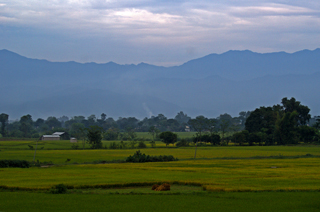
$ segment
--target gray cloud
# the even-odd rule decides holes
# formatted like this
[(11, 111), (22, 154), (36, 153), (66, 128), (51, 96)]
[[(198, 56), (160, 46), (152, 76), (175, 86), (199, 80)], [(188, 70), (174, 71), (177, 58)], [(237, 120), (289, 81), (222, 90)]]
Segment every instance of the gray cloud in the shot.
[[(260, 52), (279, 51), (283, 50), (291, 52), (307, 48), (313, 49), (319, 47), (320, 11), (320, 3), (316, 1), (303, 1), (299, 0), (287, 1), (283, 0), (243, 1), (222, 0), (214, 1), (166, 1), (144, 0), (135, 1), (95, 0), (57, 0), (47, 1), (35, 0), (31, 1), (13, 0), (0, 1), (0, 26), (1, 34), (0, 48), (6, 48), (28, 56), (53, 60), (74, 60), (82, 62), (92, 61), (101, 62), (107, 62), (111, 60), (120, 63), (138, 63), (143, 61), (155, 64), (169, 65), (180, 64), (190, 59), (212, 53), (220, 53), (232, 49), (249, 49)], [(29, 46), (33, 46), (31, 51)]]

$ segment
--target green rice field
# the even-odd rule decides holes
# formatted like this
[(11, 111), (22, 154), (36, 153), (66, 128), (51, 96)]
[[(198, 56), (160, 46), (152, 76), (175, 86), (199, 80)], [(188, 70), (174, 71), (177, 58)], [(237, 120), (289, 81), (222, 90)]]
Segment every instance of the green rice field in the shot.
[[(158, 142), (156, 148), (147, 147), (139, 151), (148, 155), (172, 155), (180, 160), (171, 162), (124, 163), (125, 158), (135, 153), (138, 149), (103, 149), (97, 150), (87, 149), (73, 150), (69, 141), (38, 142), (35, 160), (42, 162), (48, 162), (49, 166), (44, 163), (39, 167), (21, 168), (0, 168), (0, 211), (122, 211), (126, 210), (133, 211), (224, 211), (319, 211), (320, 183), (320, 146), (316, 145), (282, 146), (206, 146), (197, 148), (197, 159), (193, 159), (195, 151), (195, 146), (179, 148), (172, 146), (168, 148)], [(28, 145), (35, 146), (35, 141), (29, 140), (17, 141), (0, 141), (0, 160), (13, 159), (32, 161), (36, 150), (31, 150)], [(150, 186), (165, 182), (171, 184), (171, 190), (166, 192), (152, 191)], [(69, 188), (66, 194), (53, 194), (49, 192), (53, 186), (63, 183)]]

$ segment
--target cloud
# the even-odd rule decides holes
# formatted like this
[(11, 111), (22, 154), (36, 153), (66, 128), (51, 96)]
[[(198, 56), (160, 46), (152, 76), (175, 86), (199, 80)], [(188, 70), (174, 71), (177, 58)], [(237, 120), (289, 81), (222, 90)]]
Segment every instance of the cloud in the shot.
[[(67, 43), (71, 40), (81, 39), (85, 43), (93, 43), (113, 43), (112, 48), (127, 46), (127, 52), (140, 52), (141, 56), (136, 63), (143, 61), (157, 63), (181, 63), (193, 56), (201, 56), (214, 52), (220, 53), (232, 49), (249, 49), (262, 52), (281, 50), (291, 51), (298, 50), (303, 45), (308, 48), (319, 43), (318, 35), (320, 27), (320, 3), (316, 1), (309, 1), (293, 0), (289, 2), (282, 0), (269, 0), (257, 1), (249, 0), (239, 1), (225, 0), (211, 1), (207, 0), (197, 1), (173, 1), (139, 0), (135, 1), (123, 0), (53, 0), (49, 1), (35, 0), (30, 1), (14, 0), (7, 0), (0, 4), (0, 27), (5, 26), (19, 28), (29, 28), (42, 34), (48, 34), (60, 37)], [(173, 54), (184, 54), (184, 56), (159, 56), (167, 54), (166, 47)], [(177, 58), (170, 61), (156, 62), (157, 58)], [(296, 37), (305, 40), (301, 44), (297, 44)], [(283, 43), (278, 42), (284, 37), (291, 38)], [(196, 49), (194, 54), (187, 53), (190, 48)], [(146, 55), (150, 55), (148, 61), (142, 59)], [(110, 54), (106, 49), (98, 52)], [(73, 45), (80, 45), (76, 48), (81, 49), (81, 43)], [(130, 58), (138, 58), (138, 54)], [(125, 53), (119, 54), (119, 59)], [(153, 53), (155, 59), (150, 59)]]

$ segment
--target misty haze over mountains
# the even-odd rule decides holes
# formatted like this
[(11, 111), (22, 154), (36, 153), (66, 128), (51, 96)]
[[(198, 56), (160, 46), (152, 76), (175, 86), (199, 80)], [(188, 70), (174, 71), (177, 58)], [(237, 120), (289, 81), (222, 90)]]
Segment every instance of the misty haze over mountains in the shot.
[(9, 119), (16, 119), (26, 114), (30, 114), (35, 118), (52, 116), (99, 115), (104, 112), (110, 117), (116, 118), (134, 116), (138, 118), (148, 117), (161, 113), (169, 117), (174, 117), (179, 111), (183, 111), (190, 116), (204, 115), (210, 117), (216, 117), (224, 113), (228, 113), (234, 116), (243, 111), (253, 110), (261, 106), (269, 106), (280, 103), (283, 97), (294, 97), (304, 105), (309, 106), (312, 115), (320, 115), (319, 89), (320, 85), (320, 48), (312, 51), (305, 50), (290, 54), (284, 52), (260, 54), (249, 51), (231, 51), (221, 54), (213, 54), (197, 59), (192, 60), (179, 66), (169, 67), (162, 67), (141, 63), (137, 65), (121, 65), (111, 62), (105, 64), (66, 62), (51, 62), (44, 60), (30, 59), (6, 50), (0, 50), (0, 113), (6, 113), (10, 115)]

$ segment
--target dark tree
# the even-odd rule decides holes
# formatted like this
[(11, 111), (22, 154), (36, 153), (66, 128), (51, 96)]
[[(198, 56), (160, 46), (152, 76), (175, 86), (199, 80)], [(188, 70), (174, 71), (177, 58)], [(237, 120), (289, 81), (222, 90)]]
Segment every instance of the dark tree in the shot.
[(180, 124), (187, 123), (188, 123), (188, 121), (192, 118), (186, 115), (188, 114), (184, 114), (181, 110), (175, 117), (174, 119), (178, 121)]
[(302, 126), (298, 128), (300, 129), (299, 130), (300, 140), (304, 142), (305, 143), (314, 142), (312, 141), (317, 140), (318, 136), (318, 130), (312, 127), (306, 126)]
[(278, 145), (293, 144), (294, 144), (298, 143), (297, 134), (297, 126), (296, 128), (297, 123), (296, 118), (298, 115), (299, 114), (295, 111), (293, 112), (288, 112), (281, 118), (277, 120), (276, 125), (275, 134), (275, 138), (277, 142)]
[(284, 111), (285, 113), (289, 112), (291, 113), (295, 111), (298, 113), (296, 118), (297, 120), (297, 124), (300, 125), (306, 125), (309, 120), (310, 120), (311, 116), (310, 113), (309, 115), (310, 110), (307, 106), (301, 105), (300, 101), (296, 101), (296, 99), (292, 97), (289, 101), (287, 98), (283, 98), (281, 103), (282, 103)]
[[(228, 120), (222, 120), (220, 123), (220, 129), (222, 133), (222, 140), (224, 140), (224, 136), (230, 125), (230, 121)], [(227, 144), (228, 146), (228, 141)]]
[(1, 114), (0, 115), (1, 131), (2, 136), (5, 137), (6, 137), (7, 134), (6, 129), (7, 128), (9, 115), (4, 113), (3, 113)]
[(258, 132), (259, 132), (263, 129), (266, 129), (266, 133), (269, 134), (273, 134), (275, 127), (275, 122), (276, 124), (278, 114), (277, 113), (272, 107), (261, 107), (253, 111), (247, 119), (245, 125), (245, 129), (249, 131), (249, 133)]
[(22, 133), (23, 133), (23, 137), (31, 137), (31, 135), (33, 127), (33, 123), (32, 116), (28, 114), (29, 115), (22, 116), (20, 119), (20, 126), (19, 128)]
[(319, 130), (320, 128), (320, 116), (318, 116), (316, 120), (316, 123), (312, 126)]
[(102, 113), (101, 116), (101, 120), (104, 121), (106, 120), (107, 115), (104, 113)]
[(246, 130), (243, 131), (234, 133), (232, 137), (232, 141), (235, 143), (238, 143), (240, 146), (247, 142), (249, 136), (249, 132)]
[[(197, 137), (200, 139), (202, 138), (202, 135), (201, 135), (204, 130), (208, 129), (209, 121), (208, 119), (203, 116), (198, 116), (194, 119), (190, 119), (188, 123), (193, 129), (197, 131), (198, 135)], [(195, 153), (194, 158), (196, 158), (197, 146), (198, 140), (197, 140), (195, 149)]]
[(159, 130), (154, 126), (151, 126), (148, 131), (150, 135), (151, 133), (153, 140), (152, 140), (154, 143), (154, 139), (156, 135)]
[(87, 137), (88, 141), (87, 141), (91, 146), (92, 149), (98, 149), (102, 148), (102, 136), (103, 128), (102, 128), (98, 126), (94, 125), (95, 126), (89, 126), (91, 127), (87, 128)]
[(208, 129), (209, 122), (208, 119), (203, 116), (198, 116), (194, 119), (190, 119), (188, 123), (199, 135), (198, 138), (201, 139), (202, 133), (204, 130)]
[(55, 117), (48, 117), (46, 121), (45, 120), (45, 124), (47, 124), (50, 129), (59, 128), (61, 128), (62, 125), (60, 121)]
[(213, 134), (209, 137), (211, 137), (211, 141), (212, 145), (219, 145), (221, 140), (220, 135), (216, 134)]
[(34, 122), (34, 126), (37, 128), (41, 127), (45, 122), (44, 119), (40, 118), (39, 118)]
[(159, 137), (162, 141), (162, 142), (166, 144), (167, 147), (170, 144), (175, 144), (173, 143), (177, 142), (177, 134), (174, 133), (169, 131), (166, 131), (161, 133), (160, 132)]

